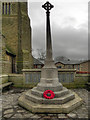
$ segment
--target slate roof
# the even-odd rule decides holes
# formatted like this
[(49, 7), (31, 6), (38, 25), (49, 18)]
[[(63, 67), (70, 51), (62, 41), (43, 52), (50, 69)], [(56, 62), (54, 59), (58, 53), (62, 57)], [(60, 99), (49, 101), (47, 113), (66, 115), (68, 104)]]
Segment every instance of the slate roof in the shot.
[(37, 59), (35, 57), (34, 59), (34, 64), (43, 65), (43, 63)]
[(80, 64), (84, 62), (87, 62), (89, 60), (71, 60), (66, 57), (63, 56), (59, 56), (54, 59), (55, 63), (55, 64), (60, 62), (61, 63), (67, 65), (73, 64), (71, 65)]
[[(59, 60), (54, 60), (54, 62), (55, 64), (60, 62), (61, 63), (67, 65), (74, 65), (77, 64), (75, 65), (79, 64), (89, 61), (90, 61), (90, 60), (75, 60), (65, 59), (63, 60), (59, 59), (61, 60), (57, 59)], [(44, 60), (39, 60), (35, 58), (34, 59), (34, 64), (43, 65), (44, 65)]]
[(71, 65), (70, 64), (74, 65), (75, 64), (80, 64), (87, 61), (88, 60), (79, 61), (81, 60), (70, 60), (66, 61), (68, 60), (63, 61), (59, 60), (61, 61), (55, 61), (55, 64), (60, 62), (60, 63), (68, 65), (67, 64)]

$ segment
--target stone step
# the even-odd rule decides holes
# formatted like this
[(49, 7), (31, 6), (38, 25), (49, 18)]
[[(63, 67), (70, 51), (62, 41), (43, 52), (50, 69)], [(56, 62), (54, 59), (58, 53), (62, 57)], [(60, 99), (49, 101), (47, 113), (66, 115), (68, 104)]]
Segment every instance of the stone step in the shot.
[[(65, 95), (69, 93), (69, 90), (67, 88), (63, 87), (64, 88), (60, 91), (56, 92), (54, 92), (55, 96), (55, 98), (58, 98)], [(33, 87), (35, 88), (31, 89), (31, 94), (39, 97), (42, 97), (44, 92), (37, 90), (37, 87)]]
[(0, 85), (0, 89), (2, 89), (6, 87), (8, 87), (13, 84), (12, 82), (8, 82)]
[(49, 105), (45, 104), (41, 104), (33, 102), (32, 101), (25, 98), (26, 94), (27, 93), (23, 93), (19, 98), (18, 101), (19, 105), (23, 107), (31, 112), (38, 113), (48, 113), (52, 114), (61, 113), (59, 114), (64, 113), (65, 113), (65, 114), (70, 112), (74, 110), (76, 108), (80, 106), (83, 102), (83, 101), (77, 94), (73, 92), (74, 96), (75, 94), (75, 99), (73, 99), (69, 101), (64, 104), (60, 105), (62, 104), (55, 104), (57, 105), (53, 104), (47, 104)]
[(25, 94), (25, 98), (33, 102), (40, 104), (63, 104), (75, 98), (75, 94), (74, 96), (73, 92), (70, 91), (70, 93), (61, 97), (57, 98), (50, 99), (46, 99), (42, 97), (37, 97), (39, 96), (32, 95), (30, 91), (29, 91)]
[(56, 85), (54, 84), (55, 85), (51, 84), (47, 83), (49, 84), (44, 83), (46, 84), (42, 83), (45, 85), (39, 84), (37, 86), (37, 90), (44, 92), (46, 90), (52, 90), (54, 92), (62, 90), (63, 88), (62, 83), (61, 85), (60, 83)]

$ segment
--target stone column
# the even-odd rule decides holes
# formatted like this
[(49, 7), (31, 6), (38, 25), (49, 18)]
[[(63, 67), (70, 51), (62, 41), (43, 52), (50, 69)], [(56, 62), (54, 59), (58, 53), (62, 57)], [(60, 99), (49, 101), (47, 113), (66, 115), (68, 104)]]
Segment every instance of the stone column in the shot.
[(50, 22), (50, 11), (54, 6), (52, 5), (48, 2), (47, 2), (43, 5), (42, 6), (46, 11), (46, 55), (45, 64), (41, 71), (41, 78), (40, 82), (37, 86), (38, 89), (41, 90), (46, 91), (44, 90), (50, 89), (54, 91), (60, 90), (62, 89), (62, 85), (63, 84), (59, 83), (58, 76), (58, 72), (53, 60), (52, 53), (52, 42), (51, 37)]
[[(48, 2), (46, 3), (42, 6), (46, 11), (46, 53), (45, 66), (49, 66), (50, 68), (50, 64), (47, 63), (49, 62), (53, 62), (52, 53), (52, 44), (51, 35), (50, 22), (50, 11), (48, 11), (52, 9), (51, 8), (55, 7)], [(54, 65), (54, 64), (53, 63), (53, 65)]]

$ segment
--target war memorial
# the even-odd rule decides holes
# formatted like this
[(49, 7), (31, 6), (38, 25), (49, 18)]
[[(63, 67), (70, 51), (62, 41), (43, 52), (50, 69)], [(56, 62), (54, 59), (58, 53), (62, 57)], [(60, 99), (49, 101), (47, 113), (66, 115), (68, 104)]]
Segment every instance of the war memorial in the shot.
[[(55, 10), (54, 7), (56, 7), (49, 2), (47, 1), (43, 6), (43, 2), (40, 6), (42, 8), (43, 14), (46, 12), (45, 20), (46, 28), (46, 41), (45, 39), (46, 45), (45, 44), (46, 50), (46, 56), (44, 64), (45, 65), (41, 68), (35, 68), (34, 65), (35, 63), (34, 58), (32, 54), (32, 33), (31, 20), (28, 15), (27, 2), (27, 0), (25, 1), (19, 2), (19, 0), (17, 0), (13, 2), (8, 2), (7, 0), (2, 2), (1, 1), (2, 13), (2, 36), (1, 34), (2, 42), (2, 61), (0, 61), (0, 66), (2, 62), (2, 68), (0, 68), (2, 73), (0, 76), (0, 94), (1, 92), (0, 101), (0, 119), (7, 119), (11, 120), (16, 119), (26, 119), (24, 120), (31, 119), (43, 120), (46, 119), (52, 120), (71, 119), (75, 119), (75, 120), (79, 118), (82, 119), (82, 118), (87, 120), (89, 116), (89, 109), (88, 111), (89, 106), (88, 101), (89, 103), (88, 94), (89, 96), (88, 90), (86, 85), (87, 83), (90, 79), (90, 75), (88, 74), (78, 74), (76, 73), (76, 69), (71, 67), (72, 68), (58, 68), (56, 64), (55, 63), (55, 58), (53, 61), (52, 34), (50, 24), (50, 13), (52, 9)], [(84, 70), (87, 70), (89, 64), (85, 63), (84, 64)], [(78, 67), (78, 64), (75, 66)], [(64, 64), (61, 65), (64, 66)]]
[[(32, 89), (28, 91), (22, 95), (21, 96), (18, 101), (20, 105), (26, 108), (26, 109), (31, 111), (35, 113), (68, 113), (77, 107), (82, 104), (82, 99), (75, 93), (71, 91), (64, 87), (63, 86), (59, 81), (58, 78), (58, 72), (56, 67), (52, 58), (52, 41), (51, 37), (50, 22), (50, 11), (54, 6), (48, 2), (41, 6), (46, 10), (46, 55), (45, 64), (41, 71), (41, 77), (40, 81), (37, 86)], [(45, 93), (45, 97), (44, 95)]]

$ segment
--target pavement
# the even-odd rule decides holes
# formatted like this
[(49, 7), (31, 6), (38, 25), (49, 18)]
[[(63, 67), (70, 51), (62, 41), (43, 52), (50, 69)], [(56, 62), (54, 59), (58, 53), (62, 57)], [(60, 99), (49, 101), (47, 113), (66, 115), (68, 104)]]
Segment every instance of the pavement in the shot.
[(42, 120), (59, 120), (63, 119), (63, 120), (82, 119), (84, 120), (89, 119), (88, 116), (89, 115), (88, 110), (89, 112), (88, 107), (88, 99), (89, 101), (88, 96), (89, 92), (85, 89), (72, 89), (72, 91), (76, 92), (83, 100), (83, 104), (79, 107), (74, 110), (68, 114), (34, 114), (29, 111), (27, 111), (27, 110), (23, 108), (18, 105), (18, 99), (21, 95), (21, 93), (26, 91), (29, 89), (21, 89), (17, 88), (13, 88), (7, 91), (4, 91), (2, 94), (2, 96), (0, 96), (0, 104), (1, 102), (0, 109), (0, 116), (2, 115), (1, 119), (4, 120), (14, 120), (12, 119), (17, 120), (21, 120), (19, 119), (28, 120), (26, 119), (31, 120), (35, 120), (33, 119)]

